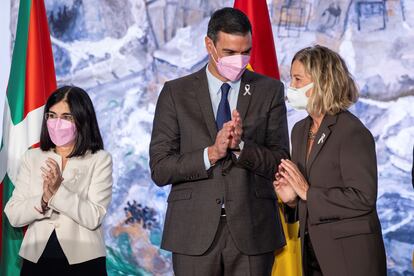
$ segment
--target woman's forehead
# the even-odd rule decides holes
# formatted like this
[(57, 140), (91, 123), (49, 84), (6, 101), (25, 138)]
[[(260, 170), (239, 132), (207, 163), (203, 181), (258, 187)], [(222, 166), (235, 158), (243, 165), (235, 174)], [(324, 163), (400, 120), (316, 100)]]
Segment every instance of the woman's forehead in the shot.
[(66, 113), (70, 112), (70, 109), (68, 103), (65, 101), (61, 101), (51, 106), (49, 110), (58, 113)]

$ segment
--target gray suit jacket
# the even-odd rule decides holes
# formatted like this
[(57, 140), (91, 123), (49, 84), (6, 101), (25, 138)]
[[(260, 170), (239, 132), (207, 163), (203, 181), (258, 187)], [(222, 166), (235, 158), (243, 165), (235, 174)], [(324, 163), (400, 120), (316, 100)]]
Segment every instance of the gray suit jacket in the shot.
[[(386, 266), (385, 251), (381, 232), (381, 228), (376, 209), (377, 189), (377, 166), (374, 140), (368, 129), (353, 115), (348, 110), (334, 115), (325, 115), (316, 137), (308, 159), (306, 162), (307, 140), (311, 122), (310, 116), (295, 125), (292, 131), (292, 161), (296, 163), (298, 167), (309, 183), (310, 187), (307, 194), (307, 201), (299, 200), (298, 213), (300, 224), (300, 236), (304, 237), (306, 224), (315, 253), (324, 275), (349, 276), (386, 275)], [(304, 275), (307, 275), (306, 257), (303, 259)], [(304, 253), (304, 245), (302, 240), (302, 253)]]
[[(158, 100), (155, 115), (150, 150), (150, 163), (152, 178), (158, 186), (172, 184), (165, 221), (162, 243), (162, 248), (173, 252), (190, 255), (200, 255), (206, 252), (212, 243), (219, 223), (222, 204), (224, 200), (227, 217), (227, 223), (236, 245), (245, 254), (259, 254), (272, 251), (285, 245), (285, 240), (279, 216), (276, 196), (272, 185), (275, 169), (281, 158), (289, 158), (289, 148), (286, 112), (282, 82), (248, 71), (244, 73), (241, 82), (237, 107), (242, 117), (244, 134), (242, 138), (245, 143), (244, 148), (238, 159), (231, 153), (206, 172), (203, 157), (203, 149), (214, 144), (217, 131), (209, 93), (206, 73), (204, 68), (199, 72), (165, 83)], [(250, 95), (244, 92), (246, 83), (250, 85)]]

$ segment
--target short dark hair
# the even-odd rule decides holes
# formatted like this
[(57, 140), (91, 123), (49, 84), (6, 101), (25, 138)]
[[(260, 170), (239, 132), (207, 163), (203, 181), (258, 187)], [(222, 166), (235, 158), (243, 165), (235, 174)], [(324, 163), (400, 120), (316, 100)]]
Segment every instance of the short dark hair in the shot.
[(55, 147), (55, 144), (51, 140), (48, 132), (46, 120), (46, 113), (49, 112), (50, 108), (61, 101), (66, 101), (69, 106), (71, 114), (73, 116), (77, 131), (77, 136), (74, 148), (68, 157), (84, 156), (89, 149), (93, 153), (104, 148), (102, 138), (100, 133), (95, 111), (91, 100), (88, 94), (81, 88), (73, 86), (63, 86), (54, 91), (49, 97), (45, 105), (40, 138), (40, 150), (47, 151)]
[(232, 34), (245, 35), (252, 32), (251, 24), (247, 16), (243, 12), (239, 10), (234, 8), (227, 7), (218, 10), (213, 13), (209, 21), (208, 26), (207, 35), (215, 44), (218, 39), (218, 34), (220, 31), (225, 33)]

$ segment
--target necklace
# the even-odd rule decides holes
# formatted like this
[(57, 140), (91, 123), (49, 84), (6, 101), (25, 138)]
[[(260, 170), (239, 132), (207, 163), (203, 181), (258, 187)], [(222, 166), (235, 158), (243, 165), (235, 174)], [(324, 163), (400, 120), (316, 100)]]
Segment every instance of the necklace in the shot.
[(316, 137), (316, 133), (313, 133), (312, 130), (309, 130), (308, 137), (310, 140), (314, 140)]

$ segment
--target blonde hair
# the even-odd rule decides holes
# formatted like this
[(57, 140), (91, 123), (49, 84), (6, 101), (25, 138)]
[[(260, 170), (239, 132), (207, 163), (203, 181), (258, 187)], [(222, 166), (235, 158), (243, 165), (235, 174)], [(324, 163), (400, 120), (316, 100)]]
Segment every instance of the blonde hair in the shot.
[(296, 60), (302, 63), (306, 71), (311, 77), (314, 84), (313, 88), (313, 92), (309, 99), (307, 109), (308, 113), (317, 115), (326, 114), (332, 115), (347, 109), (358, 100), (359, 94), (358, 89), (343, 59), (335, 52), (324, 46), (316, 45), (315, 46), (305, 48), (296, 53), (292, 61), (292, 65)]

